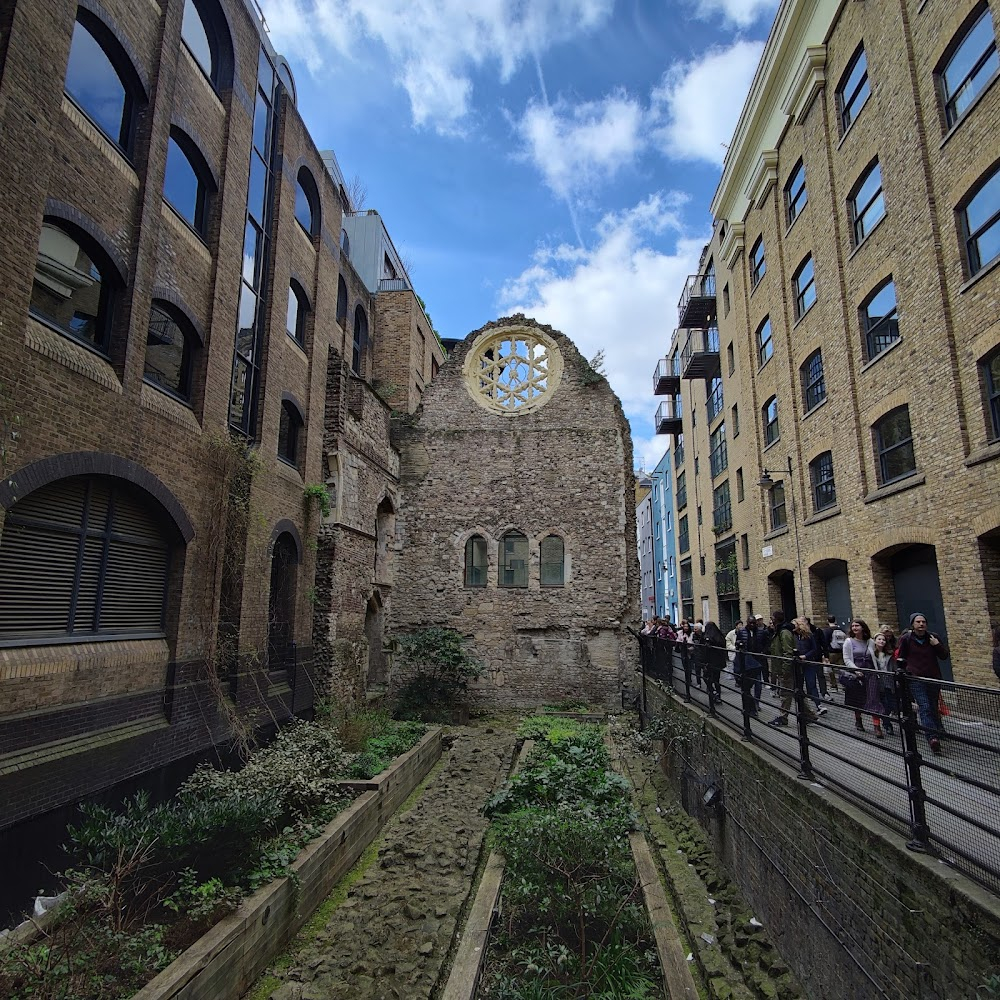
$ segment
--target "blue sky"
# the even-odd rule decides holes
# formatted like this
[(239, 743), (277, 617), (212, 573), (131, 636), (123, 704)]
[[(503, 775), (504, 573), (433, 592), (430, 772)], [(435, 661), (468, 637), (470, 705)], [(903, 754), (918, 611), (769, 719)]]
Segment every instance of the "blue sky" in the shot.
[(724, 154), (778, 4), (775, 0), (260, 0), (272, 41), (295, 70), (300, 110), (320, 149), (334, 148), (346, 178), (358, 177), (366, 190), (365, 207), (378, 209), (439, 332), (443, 337), (463, 337), (495, 317), (521, 310), (569, 335), (588, 359), (603, 348), (606, 370), (632, 424), (636, 461), (652, 469), (668, 441), (651, 433), (656, 401), (650, 393), (653, 369), (668, 348), (681, 287), (710, 231), (709, 205)]

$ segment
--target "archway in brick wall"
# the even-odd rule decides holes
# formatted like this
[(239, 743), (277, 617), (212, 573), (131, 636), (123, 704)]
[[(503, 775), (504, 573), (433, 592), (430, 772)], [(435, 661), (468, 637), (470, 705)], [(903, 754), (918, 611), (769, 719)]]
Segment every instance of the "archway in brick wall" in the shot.
[(1000, 526), (979, 536), (978, 542), (986, 596), (987, 611), (991, 624), (1000, 624)]
[(780, 569), (769, 574), (768, 581), (769, 613), (780, 609), (784, 614), (786, 621), (790, 621), (798, 615), (794, 572), (788, 569)]
[(380, 596), (376, 591), (367, 602), (364, 628), (368, 651), (367, 687), (387, 684), (388, 680), (388, 663), (384, 648), (385, 622), (384, 610)]
[(809, 567), (809, 593), (814, 623), (821, 626), (825, 624), (829, 615), (835, 616), (838, 622), (843, 623), (850, 619), (852, 612), (848, 564), (845, 560), (832, 558), (818, 561)]

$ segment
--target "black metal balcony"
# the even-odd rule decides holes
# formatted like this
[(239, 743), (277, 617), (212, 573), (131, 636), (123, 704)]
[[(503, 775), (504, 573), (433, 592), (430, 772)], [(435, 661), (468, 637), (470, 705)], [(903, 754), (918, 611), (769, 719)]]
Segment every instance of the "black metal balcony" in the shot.
[(714, 327), (701, 330), (689, 330), (681, 356), (681, 376), (686, 379), (710, 379), (721, 372), (718, 329)]
[(714, 272), (692, 275), (688, 277), (678, 305), (679, 315), (678, 325), (683, 328), (706, 327), (716, 316), (716, 277)]
[(677, 359), (664, 358), (660, 360), (654, 373), (653, 384), (653, 395), (676, 395), (680, 390), (680, 376), (679, 363)]
[(681, 411), (681, 400), (679, 396), (671, 396), (661, 402), (656, 412), (655, 421), (655, 433), (677, 435), (681, 434), (683, 429)]
[(735, 566), (716, 567), (715, 577), (716, 589), (716, 595), (729, 595), (738, 594), (739, 590), (738, 581), (738, 573)]
[(693, 601), (693, 579), (689, 578), (682, 578), (680, 582), (680, 594), (682, 601)]

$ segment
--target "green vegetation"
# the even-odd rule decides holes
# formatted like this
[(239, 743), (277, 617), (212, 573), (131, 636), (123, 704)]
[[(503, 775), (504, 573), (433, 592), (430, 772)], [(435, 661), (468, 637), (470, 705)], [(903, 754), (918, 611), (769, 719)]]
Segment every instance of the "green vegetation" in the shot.
[(449, 722), (454, 709), (462, 703), (469, 682), (482, 674), (483, 666), (467, 647), (466, 638), (453, 628), (429, 627), (395, 637), (399, 645), (398, 661), (404, 672), (414, 674), (398, 693), (394, 714), (396, 718)]
[(329, 516), (332, 510), (332, 502), (330, 494), (326, 485), (319, 483), (309, 483), (304, 486), (303, 491), (304, 499), (307, 505), (312, 500), (316, 500), (319, 506), (321, 515), (324, 519)]

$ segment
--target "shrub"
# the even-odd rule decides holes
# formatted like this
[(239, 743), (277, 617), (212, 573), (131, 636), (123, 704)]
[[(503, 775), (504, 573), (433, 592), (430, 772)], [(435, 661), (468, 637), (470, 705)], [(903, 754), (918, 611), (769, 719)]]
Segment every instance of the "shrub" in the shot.
[(426, 731), (424, 724), (412, 721), (389, 722), (389, 727), (378, 735), (371, 736), (366, 742), (363, 750), (349, 767), (348, 773), (351, 778), (365, 779), (373, 777), (383, 771), (393, 760), (413, 747), (423, 736)]
[(424, 721), (449, 721), (450, 714), (459, 703), (469, 683), (483, 673), (483, 665), (466, 647), (466, 637), (454, 629), (438, 627), (429, 627), (414, 632), (398, 636), (399, 650), (398, 658), (403, 669), (415, 673), (398, 694), (394, 714), (398, 718), (412, 718)]

